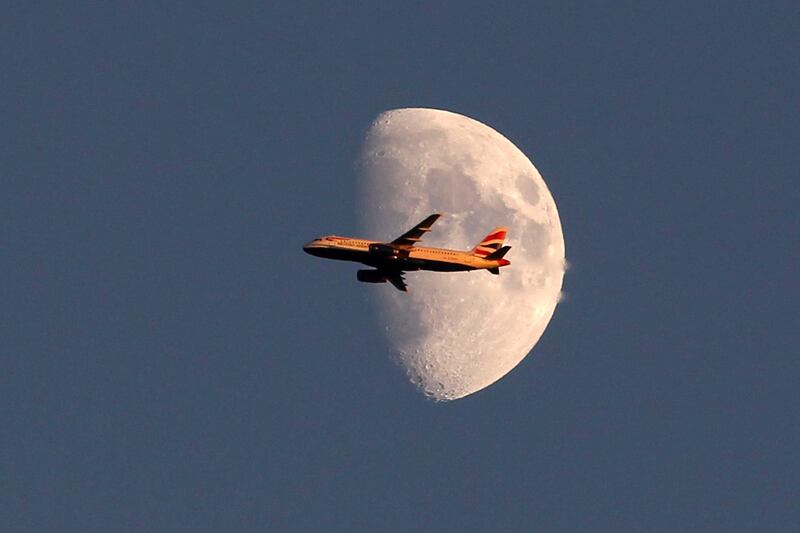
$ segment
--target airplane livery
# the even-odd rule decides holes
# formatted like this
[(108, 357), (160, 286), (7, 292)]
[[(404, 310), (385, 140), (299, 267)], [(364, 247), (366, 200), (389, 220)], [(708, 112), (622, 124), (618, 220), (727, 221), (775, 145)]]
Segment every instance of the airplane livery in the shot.
[(373, 270), (358, 270), (357, 275), (358, 281), (370, 283), (382, 283), (389, 282), (400, 291), (408, 291), (407, 286), (403, 278), (405, 272), (423, 270), (445, 272), (470, 271), (484, 269), (495, 275), (500, 273), (500, 268), (511, 264), (504, 257), (511, 246), (503, 246), (508, 228), (502, 227), (495, 228), (477, 245), (469, 252), (439, 248), (415, 246), (441, 215), (432, 214), (403, 235), (388, 243), (333, 235), (318, 238), (303, 246), (305, 252), (318, 257), (357, 262), (373, 267)]

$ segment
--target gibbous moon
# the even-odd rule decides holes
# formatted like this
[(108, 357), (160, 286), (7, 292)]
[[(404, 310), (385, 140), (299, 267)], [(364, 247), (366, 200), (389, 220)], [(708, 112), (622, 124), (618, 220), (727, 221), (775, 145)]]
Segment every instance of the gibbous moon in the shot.
[(498, 277), (483, 271), (450, 273), (411, 272), (406, 275), (410, 293), (401, 293), (388, 284), (367, 287), (376, 296), (380, 319), (396, 355), (412, 382), (434, 400), (454, 400), (481, 390), (507, 374), (530, 352), (545, 330), (559, 300), (565, 266), (565, 246), (557, 208), (548, 187), (529, 159), (511, 142), (492, 128), (465, 116), (441, 110), (414, 108), (387, 111), (378, 116), (367, 132), (359, 163), (361, 175), (362, 233), (367, 238), (391, 241), (433, 212), (445, 214), (423, 238), (422, 244), (468, 251), (496, 226), (508, 226), (509, 264)]

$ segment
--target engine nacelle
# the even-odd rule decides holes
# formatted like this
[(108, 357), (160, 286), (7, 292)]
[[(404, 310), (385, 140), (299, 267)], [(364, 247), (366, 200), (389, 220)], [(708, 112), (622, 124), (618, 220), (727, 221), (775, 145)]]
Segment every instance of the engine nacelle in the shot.
[(385, 283), (388, 279), (377, 270), (357, 270), (357, 280), (361, 282), (372, 283)]

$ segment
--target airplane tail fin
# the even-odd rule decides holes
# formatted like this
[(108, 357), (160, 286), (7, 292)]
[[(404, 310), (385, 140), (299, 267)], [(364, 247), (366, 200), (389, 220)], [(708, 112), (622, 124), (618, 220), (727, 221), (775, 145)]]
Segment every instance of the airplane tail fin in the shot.
[(497, 227), (484, 238), (471, 252), (474, 255), (486, 258), (488, 256), (497, 252), (501, 247), (507, 235), (507, 227)]

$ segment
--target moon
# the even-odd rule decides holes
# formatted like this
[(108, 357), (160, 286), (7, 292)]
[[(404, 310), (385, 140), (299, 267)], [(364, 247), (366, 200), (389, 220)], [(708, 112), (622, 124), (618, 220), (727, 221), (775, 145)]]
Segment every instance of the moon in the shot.
[(380, 114), (367, 131), (358, 164), (360, 172), (361, 228), (364, 235), (389, 242), (433, 212), (445, 213), (423, 240), (424, 245), (469, 250), (495, 226), (508, 226), (509, 264), (498, 277), (483, 271), (450, 273), (412, 272), (406, 275), (410, 293), (397, 292), (391, 285), (373, 286), (380, 320), (397, 359), (415, 385), (436, 401), (456, 400), (491, 385), (517, 366), (540, 339), (553, 314), (560, 297), (565, 267), (565, 246), (560, 220), (552, 194), (532, 162), (508, 139), (485, 124), (456, 113), (436, 109), (410, 108), (391, 110)]

